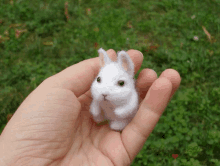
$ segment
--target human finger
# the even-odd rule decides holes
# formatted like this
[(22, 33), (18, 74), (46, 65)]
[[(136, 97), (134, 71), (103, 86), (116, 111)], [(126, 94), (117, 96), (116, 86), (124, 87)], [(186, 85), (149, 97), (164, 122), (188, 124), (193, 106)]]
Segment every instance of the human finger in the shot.
[(145, 97), (147, 92), (152, 84), (157, 78), (157, 74), (154, 70), (146, 68), (147, 69), (144, 69), (140, 72), (138, 77), (137, 79), (136, 86), (138, 90), (140, 97), (140, 103)]
[[(85, 60), (69, 67), (60, 72), (55, 75), (50, 77), (43, 82), (44, 86), (46, 85), (47, 86), (59, 88), (71, 90), (75, 95), (77, 97), (84, 93), (90, 88), (91, 84), (95, 77), (98, 73), (100, 67), (99, 65), (99, 61), (98, 57), (94, 58), (93, 58)], [(112, 49), (108, 50), (107, 53), (113, 61), (117, 59), (117, 57), (116, 52)]]
[[(85, 93), (90, 88), (91, 84), (95, 78), (99, 71), (100, 66), (99, 65), (99, 61), (98, 56), (97, 58), (93, 58), (88, 60), (83, 61), (64, 70), (59, 73), (49, 80), (48, 79), (48, 83), (50, 86), (62, 88), (70, 90), (78, 97)], [(132, 60), (134, 64), (135, 68), (135, 73), (138, 71), (141, 66), (143, 60), (143, 56), (139, 51), (135, 50), (129, 50), (127, 52)], [(114, 60), (115, 61), (117, 56), (114, 50), (109, 50), (107, 53), (109, 54), (110, 58)]]
[(172, 83), (167, 78), (163, 77), (161, 77), (156, 80), (152, 85), (147, 93), (147, 94), (142, 103), (135, 117), (134, 118), (123, 131), (121, 136), (125, 147), (129, 155), (131, 160), (133, 160), (135, 156), (136, 156), (143, 146), (146, 140), (154, 128), (163, 112), (165, 109), (169, 101), (170, 96), (173, 89), (172, 87)]
[(179, 74), (176, 70), (172, 69), (167, 69), (161, 73), (160, 78), (164, 77), (168, 79), (169, 79), (172, 84), (173, 90), (172, 90), (170, 98), (174, 95), (175, 92), (178, 88), (180, 86), (181, 78)]

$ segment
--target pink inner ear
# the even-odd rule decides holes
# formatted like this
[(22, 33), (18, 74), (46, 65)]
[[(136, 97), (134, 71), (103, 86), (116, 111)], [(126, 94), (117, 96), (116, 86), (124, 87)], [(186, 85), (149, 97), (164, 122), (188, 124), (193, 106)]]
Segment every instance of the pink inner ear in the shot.
[(100, 63), (100, 66), (103, 67), (104, 67), (105, 63), (104, 61), (104, 57), (103, 53), (100, 53), (99, 59)]
[(128, 66), (127, 61), (123, 58), (122, 62), (122, 66), (125, 70), (126, 72), (128, 70)]

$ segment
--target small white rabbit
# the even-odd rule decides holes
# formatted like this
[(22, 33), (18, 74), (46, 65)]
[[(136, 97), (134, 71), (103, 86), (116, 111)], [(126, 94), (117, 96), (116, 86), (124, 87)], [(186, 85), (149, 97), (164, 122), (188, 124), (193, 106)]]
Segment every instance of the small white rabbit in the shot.
[(132, 119), (135, 115), (138, 109), (139, 102), (138, 101), (138, 95), (137, 91), (135, 87), (134, 72), (134, 65), (128, 54), (124, 51), (118, 52), (117, 62), (111, 61), (104, 49), (100, 48), (98, 51), (99, 55), (100, 65), (101, 67), (98, 75), (94, 81), (91, 86), (91, 92), (93, 100), (90, 106), (90, 112), (92, 115), (95, 122), (99, 123), (105, 120), (110, 120), (110, 128), (114, 130), (123, 130), (125, 127)]

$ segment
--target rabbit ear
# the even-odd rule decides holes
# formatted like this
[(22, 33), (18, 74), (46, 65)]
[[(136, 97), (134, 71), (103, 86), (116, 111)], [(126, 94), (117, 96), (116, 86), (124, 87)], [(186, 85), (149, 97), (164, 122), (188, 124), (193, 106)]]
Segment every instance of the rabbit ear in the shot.
[(128, 54), (124, 51), (120, 51), (118, 54), (118, 62), (121, 67), (130, 75), (133, 77), (134, 75), (134, 65)]
[(103, 67), (107, 64), (111, 63), (112, 62), (107, 53), (104, 49), (100, 48), (98, 51), (99, 55), (100, 66)]

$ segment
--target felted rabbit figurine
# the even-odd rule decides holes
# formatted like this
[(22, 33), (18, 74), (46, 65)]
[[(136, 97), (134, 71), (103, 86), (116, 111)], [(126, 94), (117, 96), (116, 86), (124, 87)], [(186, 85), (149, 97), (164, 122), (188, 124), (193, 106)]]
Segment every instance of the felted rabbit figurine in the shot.
[(135, 87), (134, 72), (134, 65), (128, 54), (124, 51), (118, 52), (117, 62), (112, 61), (109, 57), (104, 49), (100, 48), (98, 51), (100, 64), (101, 67), (98, 75), (95, 79), (91, 86), (91, 92), (93, 100), (90, 106), (90, 112), (92, 115), (95, 122), (99, 123), (105, 120), (109, 120), (110, 122), (109, 124), (111, 129), (120, 131), (124, 129), (129, 123), (135, 115), (138, 109), (139, 102), (138, 95), (137, 91)]

